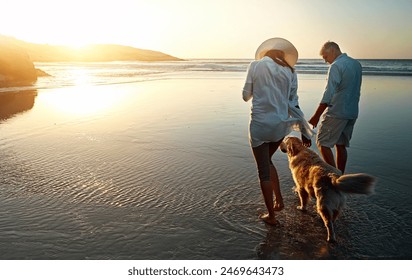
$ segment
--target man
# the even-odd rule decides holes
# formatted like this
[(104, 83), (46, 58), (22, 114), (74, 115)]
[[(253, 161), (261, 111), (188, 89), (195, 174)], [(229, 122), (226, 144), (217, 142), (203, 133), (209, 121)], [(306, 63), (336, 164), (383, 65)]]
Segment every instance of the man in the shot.
[[(309, 123), (316, 127), (322, 114), (323, 116), (320, 124), (316, 141), (318, 147), (324, 160), (329, 164), (336, 167), (344, 174), (347, 160), (347, 152), (346, 147), (349, 147), (349, 143), (352, 136), (354, 125), (358, 116), (359, 108), (360, 91), (362, 79), (362, 68), (359, 62), (343, 53), (335, 42), (326, 42), (321, 49), (320, 54), (327, 63), (331, 64), (328, 71), (327, 84), (324, 91), (323, 97), (315, 113), (309, 121)], [(332, 149), (334, 146), (336, 150), (336, 165)]]

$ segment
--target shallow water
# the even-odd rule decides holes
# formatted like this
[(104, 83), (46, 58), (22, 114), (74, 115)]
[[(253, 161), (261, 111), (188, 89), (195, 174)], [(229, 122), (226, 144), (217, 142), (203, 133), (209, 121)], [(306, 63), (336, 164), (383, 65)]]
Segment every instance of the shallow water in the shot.
[[(247, 140), (249, 105), (241, 100), (241, 89), (244, 77), (242, 73), (177, 75), (165, 80), (118, 85), (70, 87), (1, 95), (0, 149), (0, 258), (5, 259), (410, 259), (412, 255), (411, 169), (408, 163), (412, 153), (408, 144), (412, 139), (408, 123), (412, 116), (411, 77), (368, 77), (364, 79), (360, 116), (349, 153), (348, 172), (367, 172), (379, 178), (375, 196), (350, 196), (346, 208), (336, 225), (338, 244), (330, 245), (325, 242), (326, 233), (321, 220), (313, 209), (304, 214), (296, 210), (298, 199), (292, 191), (293, 184), (285, 155), (278, 152), (275, 156), (286, 206), (278, 215), (280, 227), (268, 227), (257, 218), (265, 209), (258, 185), (255, 165)], [(300, 75), (300, 102), (307, 116), (315, 109), (324, 85), (324, 79), (318, 75)]]

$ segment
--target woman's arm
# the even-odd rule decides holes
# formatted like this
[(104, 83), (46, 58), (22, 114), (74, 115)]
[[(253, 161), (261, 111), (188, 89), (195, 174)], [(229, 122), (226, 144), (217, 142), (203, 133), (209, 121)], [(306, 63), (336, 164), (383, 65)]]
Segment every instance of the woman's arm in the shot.
[(244, 85), (242, 94), (243, 96), (243, 100), (246, 102), (250, 100), (253, 96), (253, 84), (251, 83), (245, 83), (245, 85)]
[(246, 102), (250, 100), (253, 96), (253, 78), (254, 68), (256, 61), (253, 61), (248, 65), (246, 78), (242, 93), (243, 99)]

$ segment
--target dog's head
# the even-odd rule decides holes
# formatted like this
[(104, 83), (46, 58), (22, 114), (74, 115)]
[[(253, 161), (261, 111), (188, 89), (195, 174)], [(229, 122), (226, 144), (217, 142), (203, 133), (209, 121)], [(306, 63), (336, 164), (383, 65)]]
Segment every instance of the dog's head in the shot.
[(283, 152), (288, 154), (288, 156), (294, 156), (296, 155), (304, 149), (305, 149), (305, 147), (300, 139), (296, 137), (288, 137), (284, 139), (280, 145), (280, 150)]

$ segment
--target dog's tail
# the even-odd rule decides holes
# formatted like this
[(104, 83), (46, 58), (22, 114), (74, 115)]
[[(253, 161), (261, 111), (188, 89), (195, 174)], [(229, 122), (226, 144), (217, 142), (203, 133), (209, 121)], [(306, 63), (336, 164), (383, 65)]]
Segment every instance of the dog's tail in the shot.
[(349, 193), (364, 194), (370, 194), (374, 193), (374, 188), (376, 180), (375, 177), (362, 173), (356, 174), (351, 174), (339, 176), (335, 174), (329, 174), (332, 180), (332, 184), (338, 189), (343, 192)]

